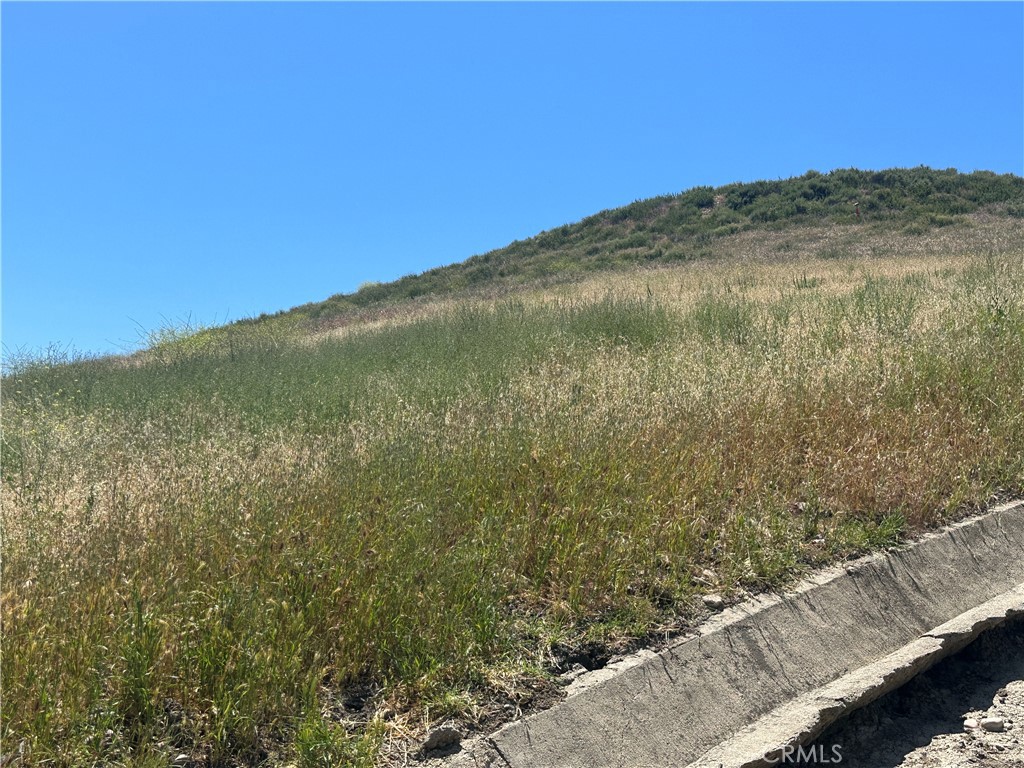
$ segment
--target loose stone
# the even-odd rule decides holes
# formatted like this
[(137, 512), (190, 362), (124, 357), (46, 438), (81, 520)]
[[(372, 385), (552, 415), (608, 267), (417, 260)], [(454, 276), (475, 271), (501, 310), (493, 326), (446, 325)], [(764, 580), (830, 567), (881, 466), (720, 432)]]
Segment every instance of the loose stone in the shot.
[(987, 731), (996, 732), (1002, 732), (1005, 727), (1005, 723), (1002, 717), (986, 717), (981, 720), (980, 723), (981, 728)]
[(702, 600), (705, 606), (712, 610), (720, 610), (724, 608), (725, 604), (724, 600), (719, 594), (710, 594), (703, 596)]
[(456, 728), (449, 726), (441, 726), (431, 730), (422, 747), (423, 752), (444, 748), (460, 742), (464, 735)]

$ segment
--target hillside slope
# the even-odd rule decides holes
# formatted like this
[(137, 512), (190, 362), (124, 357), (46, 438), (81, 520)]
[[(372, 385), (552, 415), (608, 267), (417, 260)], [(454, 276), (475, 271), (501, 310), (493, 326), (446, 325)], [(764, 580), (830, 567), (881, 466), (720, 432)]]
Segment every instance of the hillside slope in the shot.
[[(405, 761), (430, 726), (453, 719), (475, 733), (564, 696), (565, 675), (686, 630), (716, 605), (786, 585), (808, 570), (896, 543), (1024, 487), (1024, 211), (1017, 177), (920, 171), (893, 172), (895, 180), (922, 179), (920, 200), (896, 184), (890, 208), (850, 213), (845, 172), (778, 183), (699, 191), (612, 211), (468, 262), (260, 320), (191, 333), (171, 329), (133, 358), (31, 361), (4, 374), (0, 514), (2, 563), (0, 740), (24, 753), (26, 766), (383, 766)], [(806, 208), (772, 221), (758, 220), (786, 202)], [(815, 184), (839, 190), (814, 199)]]
[(283, 313), (294, 319), (330, 324), (331, 319), (352, 314), (353, 310), (427, 296), (443, 296), (480, 288), (499, 289), (526, 282), (572, 279), (595, 271), (646, 264), (667, 264), (713, 257), (728, 247), (731, 237), (741, 233), (766, 233), (857, 224), (869, 233), (897, 233), (916, 237), (936, 228), (963, 226), (967, 215), (984, 210), (1000, 217), (1024, 218), (1024, 177), (980, 171), (969, 174), (920, 168), (873, 171), (843, 169), (824, 174), (814, 171), (786, 180), (736, 183), (716, 188), (696, 187), (680, 194), (657, 197), (599, 213), (490, 252), (389, 283), (370, 284), (351, 294), (337, 294), (323, 301), (305, 304)]

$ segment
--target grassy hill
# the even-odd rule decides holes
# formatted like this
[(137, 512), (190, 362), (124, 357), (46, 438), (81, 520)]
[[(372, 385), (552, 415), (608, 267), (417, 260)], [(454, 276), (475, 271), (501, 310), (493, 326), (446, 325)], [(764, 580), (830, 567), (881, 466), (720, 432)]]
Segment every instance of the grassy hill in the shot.
[(917, 170), (872, 174), (852, 171), (691, 192), (602, 214), (467, 262), (272, 316), (194, 333), (170, 329), (132, 358), (24, 362), (3, 378), (2, 603), (0, 742), (30, 765), (193, 766), (388, 764), (430, 724), (452, 718), (477, 731), (560, 697), (560, 675), (577, 663), (598, 667), (615, 653), (676, 634), (708, 613), (701, 598), (712, 592), (731, 600), (783, 585), (814, 567), (894, 543), (1024, 487), (1024, 199), (1021, 178)]
[(872, 233), (885, 232), (921, 235), (935, 228), (963, 224), (967, 215), (983, 209), (1001, 215), (1024, 218), (1024, 178), (981, 171), (969, 174), (920, 168), (878, 171), (838, 170), (825, 174), (812, 171), (795, 179), (732, 184), (718, 188), (698, 187), (677, 195), (657, 197), (597, 214), (451, 266), (440, 267), (387, 284), (371, 284), (352, 294), (338, 294), (325, 301), (299, 306), (288, 313), (303, 319), (325, 321), (358, 308), (428, 296), (443, 296), (475, 288), (490, 290), (538, 280), (566, 280), (597, 271), (646, 264), (669, 264), (713, 257), (728, 244), (730, 236), (746, 232), (776, 232), (799, 228), (858, 225)]

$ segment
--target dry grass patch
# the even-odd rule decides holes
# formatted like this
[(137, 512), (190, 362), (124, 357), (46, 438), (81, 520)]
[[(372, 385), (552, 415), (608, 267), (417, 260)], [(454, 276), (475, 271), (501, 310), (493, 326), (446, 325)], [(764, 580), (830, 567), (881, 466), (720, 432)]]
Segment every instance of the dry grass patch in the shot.
[(1024, 484), (1024, 264), (1018, 245), (995, 255), (903, 255), (870, 258), (740, 259), (617, 275), (503, 298), (441, 303), (344, 333), (296, 344), (255, 342), (230, 348), (166, 345), (146, 363), (122, 368), (103, 361), (25, 366), (4, 379), (2, 742), (34, 764), (168, 765), (180, 754), (199, 765), (371, 765), (432, 722), (455, 715), (481, 727), (557, 695), (556, 674), (583, 650), (597, 658), (696, 620), (704, 590), (734, 595), (781, 586), (813, 566), (893, 543)]

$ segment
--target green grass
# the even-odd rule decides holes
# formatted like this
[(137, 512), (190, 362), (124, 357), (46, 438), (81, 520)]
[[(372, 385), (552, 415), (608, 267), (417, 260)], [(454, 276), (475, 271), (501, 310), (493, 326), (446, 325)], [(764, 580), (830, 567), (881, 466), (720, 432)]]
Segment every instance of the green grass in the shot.
[(3, 379), (3, 751), (23, 749), (28, 765), (169, 765), (180, 753), (208, 765), (371, 765), (405, 734), (452, 715), (469, 720), (556, 688), (551, 678), (574, 652), (588, 648), (599, 655), (697, 619), (706, 590), (735, 595), (783, 585), (809, 568), (893, 543), (1024, 484), (1024, 260), (1012, 243), (1004, 253), (968, 258), (833, 259), (693, 265), (599, 278), (575, 286), (484, 301), (464, 301), (299, 343), (294, 329), (235, 326), (229, 336), (200, 331), (160, 338), (149, 354), (130, 359), (25, 361)]

